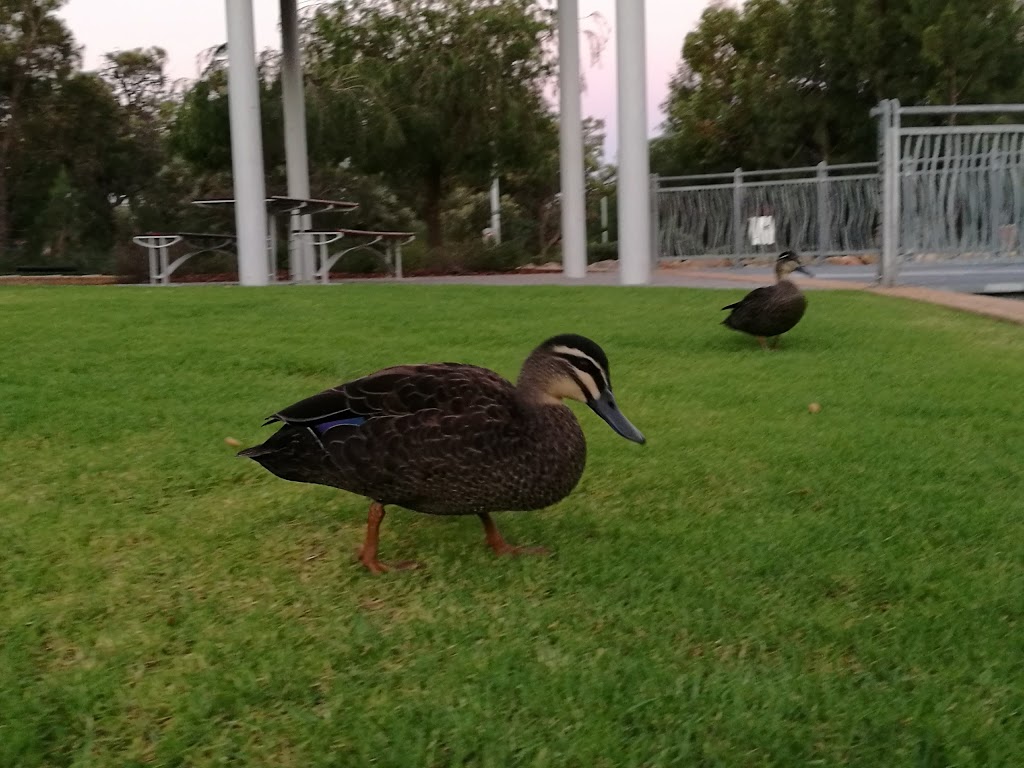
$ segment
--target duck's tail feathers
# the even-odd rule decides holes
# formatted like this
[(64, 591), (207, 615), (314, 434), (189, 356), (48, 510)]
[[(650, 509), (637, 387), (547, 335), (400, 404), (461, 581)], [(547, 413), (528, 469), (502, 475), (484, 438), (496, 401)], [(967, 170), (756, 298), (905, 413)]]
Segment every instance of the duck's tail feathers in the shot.
[(237, 453), (237, 457), (254, 458), (272, 453), (273, 449), (267, 447), (266, 444), (261, 444), (243, 450)]

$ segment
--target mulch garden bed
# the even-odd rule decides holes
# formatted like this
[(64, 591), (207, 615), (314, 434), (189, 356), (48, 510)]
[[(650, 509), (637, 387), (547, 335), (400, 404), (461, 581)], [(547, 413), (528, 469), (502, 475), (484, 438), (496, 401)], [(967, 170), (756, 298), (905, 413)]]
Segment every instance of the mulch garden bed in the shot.
[[(124, 283), (147, 284), (145, 280), (109, 275), (53, 275), (35, 276), (9, 275), (0, 277), (0, 285), (103, 285)], [(537, 268), (525, 267), (510, 272), (489, 271), (473, 272), (446, 270), (432, 270), (428, 269), (407, 271), (405, 277), (441, 277), (465, 275), (539, 274), (552, 272), (551, 268)], [(171, 282), (176, 284), (195, 283), (238, 283), (238, 272), (223, 272), (221, 273), (197, 273), (175, 274)], [(358, 279), (384, 279), (392, 276), (382, 273), (355, 273), (331, 272), (331, 280)], [(285, 282), (289, 280), (287, 272), (281, 270), (278, 274), (278, 280)]]

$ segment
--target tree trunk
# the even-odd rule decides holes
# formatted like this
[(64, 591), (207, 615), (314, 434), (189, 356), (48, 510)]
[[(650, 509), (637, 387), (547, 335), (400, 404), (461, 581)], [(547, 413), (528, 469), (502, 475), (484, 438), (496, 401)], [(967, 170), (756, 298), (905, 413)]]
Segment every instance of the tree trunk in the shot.
[(442, 175), (439, 170), (432, 170), (426, 179), (425, 196), (422, 215), (427, 227), (427, 244), (430, 249), (435, 250), (443, 247), (443, 231), (441, 219), (441, 206), (443, 195), (443, 184)]
[(5, 256), (8, 248), (9, 230), (8, 203), (6, 156), (6, 152), (0, 152), (0, 260)]

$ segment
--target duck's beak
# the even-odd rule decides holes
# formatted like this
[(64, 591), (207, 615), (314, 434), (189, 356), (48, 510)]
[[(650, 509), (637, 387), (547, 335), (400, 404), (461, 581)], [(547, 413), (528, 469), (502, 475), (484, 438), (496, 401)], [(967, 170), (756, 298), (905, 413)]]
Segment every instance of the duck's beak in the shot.
[(641, 432), (634, 427), (619, 409), (613, 394), (610, 389), (604, 389), (597, 400), (589, 400), (587, 404), (618, 434), (627, 439), (640, 444), (645, 443), (645, 438)]
[(809, 269), (801, 265), (795, 266), (795, 271), (800, 272), (810, 277), (816, 277)]

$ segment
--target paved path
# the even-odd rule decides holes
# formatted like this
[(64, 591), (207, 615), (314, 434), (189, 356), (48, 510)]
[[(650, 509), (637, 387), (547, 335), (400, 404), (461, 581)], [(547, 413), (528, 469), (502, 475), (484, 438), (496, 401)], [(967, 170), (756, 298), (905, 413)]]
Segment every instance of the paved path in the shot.
[[(987, 294), (1024, 293), (1024, 264), (911, 263), (902, 267), (896, 281), (897, 285), (926, 287), (968, 293)], [(856, 266), (828, 264), (816, 264), (811, 267), (815, 274), (824, 279), (862, 283), (874, 283), (878, 268), (873, 265)], [(767, 278), (772, 274), (768, 265), (753, 265), (735, 269), (723, 269), (714, 271), (757, 274)]]
[[(798, 275), (795, 280), (803, 290), (861, 290), (878, 294), (932, 303), (1024, 325), (1024, 301), (916, 286), (877, 287), (873, 281), (845, 279), (810, 278)], [(591, 272), (580, 281), (566, 278), (559, 272), (501, 275), (477, 275), (411, 278), (385, 281), (409, 284), (449, 284), (523, 286), (556, 285), (575, 287), (590, 286), (619, 286), (617, 271)], [(652, 285), (656, 287), (682, 287), (724, 289), (751, 288), (769, 283), (770, 278), (765, 270), (747, 269), (702, 269), (682, 268), (660, 268), (652, 277)], [(367, 280), (345, 280), (337, 283), (371, 282)], [(371, 281), (382, 282), (380, 278)]]
[[(452, 284), (522, 286), (558, 285), (569, 287), (602, 286), (620, 286), (618, 273), (614, 271), (590, 271), (584, 279), (568, 279), (559, 272), (538, 272), (491, 275), (463, 275), (432, 277), (381, 278), (333, 280), (332, 284), (372, 282), (376, 283), (385, 282), (409, 284), (429, 284), (448, 285)], [(729, 289), (767, 284), (770, 280), (767, 276), (738, 270), (711, 271), (707, 270), (662, 268), (652, 276), (652, 285), (656, 287), (683, 287)], [(821, 279), (800, 279), (800, 286), (811, 290), (826, 289), (863, 289), (870, 284), (866, 281), (862, 283)]]

